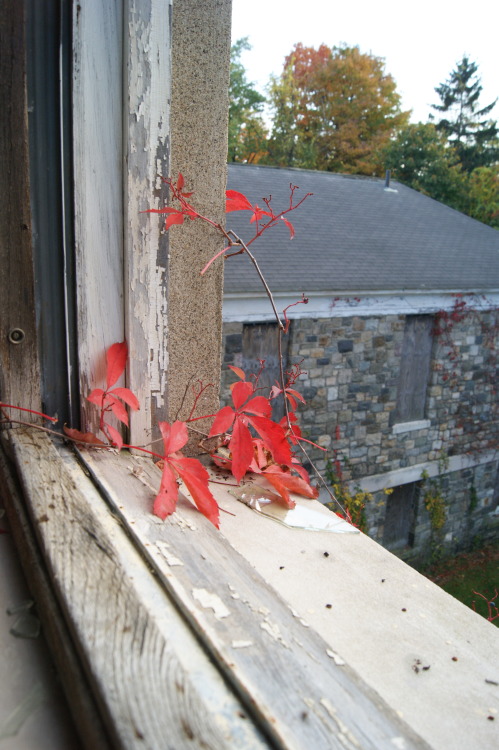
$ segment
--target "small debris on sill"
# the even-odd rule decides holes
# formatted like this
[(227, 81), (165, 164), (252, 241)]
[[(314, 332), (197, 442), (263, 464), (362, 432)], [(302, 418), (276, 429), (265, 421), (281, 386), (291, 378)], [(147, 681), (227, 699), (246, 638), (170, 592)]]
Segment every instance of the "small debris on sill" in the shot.
[(431, 665), (423, 665), (420, 659), (416, 659), (412, 667), (413, 671), (417, 674), (421, 671), (428, 671), (431, 667)]
[(233, 640), (231, 644), (232, 648), (237, 649), (247, 648), (252, 646), (254, 645), (252, 641), (237, 640)]
[(235, 489), (231, 489), (230, 493), (240, 501), (261, 515), (268, 517), (288, 527), (310, 531), (359, 534), (359, 530), (333, 513), (322, 511), (309, 507), (299, 501), (294, 508), (285, 507), (275, 493), (265, 487), (251, 483)]

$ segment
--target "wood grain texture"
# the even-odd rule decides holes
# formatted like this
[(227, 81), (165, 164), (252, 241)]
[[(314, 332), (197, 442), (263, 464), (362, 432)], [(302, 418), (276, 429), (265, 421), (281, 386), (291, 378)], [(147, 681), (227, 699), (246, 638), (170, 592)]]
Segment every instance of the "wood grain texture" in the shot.
[(159, 750), (177, 750), (184, 748), (220, 750), (238, 748), (261, 750), (266, 744), (248, 720), (241, 704), (235, 699), (180, 614), (124, 531), (69, 450), (56, 448), (45, 435), (28, 429), (11, 432), (10, 439), (25, 496), (30, 498), (32, 521), (61, 607), (78, 643), (87, 674), (116, 748), (153, 748)]
[(151, 505), (161, 475), (151, 462), (124, 454), (114, 457), (96, 452), (85, 452), (84, 459), (129, 531), (206, 646), (252, 714), (253, 720), (278, 748), (328, 749), (393, 747), (422, 748), (427, 747), (348, 666), (338, 666), (328, 652), (329, 648), (230, 545), (217, 530), (186, 501), (180, 503), (177, 513), (163, 522), (151, 515)]
[(161, 208), (168, 198), (160, 177), (169, 175), (169, 106), (171, 93), (170, 36), (171, 0), (128, 0), (125, 21), (125, 48), (126, 90), (124, 119), (125, 125), (125, 239), (125, 317), (129, 356), (127, 384), (137, 396), (141, 405), (141, 410), (130, 415), (130, 443), (140, 445), (151, 440), (151, 430), (158, 419), (167, 419), (166, 403), (168, 358), (167, 345), (167, 268), (168, 236), (157, 216), (142, 213), (149, 208)]
[[(0, 213), (0, 400), (40, 411), (40, 385), (35, 313), (34, 280), (32, 252), (32, 233), (30, 207), (28, 127), (26, 101), (25, 26), (24, 4), (15, 0), (6, 0), (0, 4), (0, 100), (2, 104), (0, 118), (0, 195), (2, 207)], [(14, 328), (25, 332), (22, 343), (11, 343), (8, 336)]]
[[(105, 351), (111, 344), (124, 340), (123, 269), (123, 50), (123, 3), (119, 0), (90, 0), (74, 4), (73, 45), (73, 128), (75, 237), (80, 385), (80, 393), (84, 395), (105, 380)], [(98, 425), (94, 410), (82, 398), (82, 428), (98, 429)]]
[(2, 500), (8, 517), (10, 530), (18, 550), (25, 576), (29, 583), (30, 591), (36, 602), (38, 614), (42, 622), (44, 636), (49, 646), (58, 677), (62, 685), (82, 746), (86, 750), (111, 750), (111, 746), (86, 678), (76, 652), (75, 646), (54, 595), (45, 563), (40, 553), (13, 470), (0, 445), (0, 476), (2, 491)]

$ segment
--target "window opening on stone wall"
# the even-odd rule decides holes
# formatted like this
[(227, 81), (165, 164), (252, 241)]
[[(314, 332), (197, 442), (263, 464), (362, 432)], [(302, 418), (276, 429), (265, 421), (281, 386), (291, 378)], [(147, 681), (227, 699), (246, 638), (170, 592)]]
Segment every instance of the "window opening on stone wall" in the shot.
[(411, 482), (406, 484), (395, 487), (391, 495), (387, 498), (383, 540), (383, 545), (391, 549), (414, 545), (415, 539), (415, 530), (417, 510), (417, 504), (419, 493), (419, 486), (417, 482)]
[(430, 372), (431, 356), (433, 337), (432, 338), (433, 316), (429, 315), (414, 315), (406, 317), (401, 356), (401, 361), (397, 393), (397, 399), (393, 422), (398, 423), (415, 421), (423, 419), (425, 415), (426, 396)]
[[(258, 373), (260, 369), (260, 360), (265, 360), (265, 367), (259, 378), (259, 387), (269, 388), (279, 381), (279, 359), (277, 351), (278, 328), (276, 322), (248, 324), (243, 325), (242, 342), (242, 368), (247, 376)], [(280, 396), (273, 401), (272, 419), (279, 420), (284, 414), (284, 408), (282, 397)], [(288, 357), (287, 355), (289, 334), (282, 339), (283, 359), (283, 367), (287, 368)]]

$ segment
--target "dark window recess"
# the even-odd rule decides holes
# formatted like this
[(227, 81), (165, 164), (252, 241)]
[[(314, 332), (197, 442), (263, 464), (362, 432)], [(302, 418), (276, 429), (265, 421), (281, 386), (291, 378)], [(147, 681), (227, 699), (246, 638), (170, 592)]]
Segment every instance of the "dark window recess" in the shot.
[[(257, 374), (260, 369), (260, 360), (265, 360), (265, 365), (258, 382), (258, 388), (265, 388), (261, 395), (267, 395), (269, 390), (276, 382), (280, 383), (280, 373), (278, 351), (278, 332), (277, 323), (257, 323), (243, 325), (242, 346), (242, 367), (248, 378), (250, 374)], [(272, 416), (273, 420), (280, 420), (284, 414), (283, 396), (278, 396), (273, 402)], [(282, 340), (283, 362), (283, 368), (287, 369), (288, 334)]]
[(432, 336), (433, 318), (429, 315), (417, 315), (413, 316), (407, 316), (405, 326), (401, 357), (401, 362), (397, 394), (397, 402), (394, 414), (394, 423), (408, 422), (423, 419), (425, 415), (427, 388), (429, 379), (433, 338)]
[(78, 374), (76, 349), (75, 292), (74, 278), (72, 192), (72, 121), (71, 117), (72, 53), (71, 33), (73, 4), (70, 0), (26, 0), (27, 75), (30, 152), (30, 178), (36, 294), (37, 324), (40, 346), (43, 410), (52, 415), (58, 414), (60, 423), (78, 424)]
[(383, 545), (391, 549), (408, 546), (413, 546), (415, 539), (415, 529), (419, 491), (418, 483), (413, 482), (394, 488), (393, 493), (387, 497), (385, 522), (384, 526)]

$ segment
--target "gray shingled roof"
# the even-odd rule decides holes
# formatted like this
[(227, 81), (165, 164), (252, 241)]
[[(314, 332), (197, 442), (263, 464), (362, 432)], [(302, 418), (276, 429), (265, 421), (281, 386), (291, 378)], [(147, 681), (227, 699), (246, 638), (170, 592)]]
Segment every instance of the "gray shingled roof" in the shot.
[[(388, 191), (383, 179), (355, 177), (324, 172), (234, 164), (228, 165), (228, 188), (241, 192), (264, 208), (262, 197), (272, 196), (272, 205), (276, 213), (289, 203), (289, 183), (300, 186), (295, 196), (314, 193), (298, 210), (289, 215), (297, 234), (291, 242), (285, 225), (270, 230), (251, 247), (272, 290), (286, 292), (423, 290), (432, 291), (499, 290), (499, 232), (393, 180)], [(241, 255), (225, 262), (225, 292), (261, 292), (261, 285), (248, 258)], [(227, 227), (233, 229), (246, 241), (254, 234), (249, 212), (239, 211), (227, 214)]]

